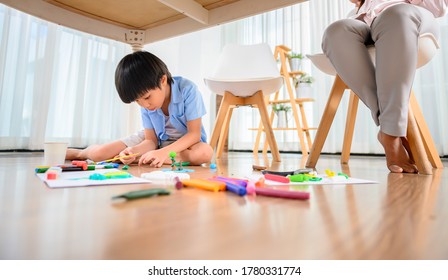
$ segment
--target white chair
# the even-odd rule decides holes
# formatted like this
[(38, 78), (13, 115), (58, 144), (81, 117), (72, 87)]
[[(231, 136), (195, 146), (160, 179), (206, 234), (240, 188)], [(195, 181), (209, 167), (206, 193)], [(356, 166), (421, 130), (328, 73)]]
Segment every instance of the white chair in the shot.
[[(325, 54), (308, 55), (308, 57), (318, 69), (327, 74), (335, 76), (335, 80), (316, 134), (306, 165), (308, 167), (314, 168), (316, 165), (343, 94), (346, 89), (350, 90), (350, 100), (347, 115), (343, 146), (341, 156), (341, 163), (348, 163), (350, 152), (359, 99), (348, 87), (342, 80)], [(444, 168), (420, 108), (413, 92), (411, 90), (407, 137), (411, 147), (411, 152), (416, 163), (418, 169), (421, 174), (432, 174), (432, 168)], [(439, 45), (435, 37), (429, 33), (420, 35), (418, 43), (419, 47), (417, 69), (428, 63), (433, 57), (439, 47)], [(369, 50), (372, 60), (375, 61), (375, 49), (373, 45)]]
[(280, 156), (268, 114), (264, 96), (275, 92), (283, 85), (283, 79), (280, 74), (277, 65), (270, 47), (266, 44), (244, 45), (231, 44), (225, 46), (218, 61), (216, 70), (213, 76), (205, 78), (205, 83), (211, 91), (223, 97), (216, 119), (210, 142), (211, 147), (216, 149), (216, 158), (221, 157), (224, 146), (224, 142), (227, 137), (228, 133), (231, 116), (234, 108), (240, 106), (249, 106), (258, 108), (266, 134), (266, 139), (269, 145), (274, 161), (280, 161)]

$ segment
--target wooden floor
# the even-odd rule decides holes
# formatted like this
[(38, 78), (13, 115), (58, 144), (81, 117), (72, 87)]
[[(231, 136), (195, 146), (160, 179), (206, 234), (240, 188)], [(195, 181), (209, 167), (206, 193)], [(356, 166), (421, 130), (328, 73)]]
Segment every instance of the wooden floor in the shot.
[[(444, 161), (445, 169), (436, 171), (434, 176), (389, 174), (383, 157), (352, 157), (349, 166), (341, 166), (337, 156), (323, 156), (318, 163), (318, 171), (322, 172), (326, 169), (345, 172), (356, 178), (375, 180), (379, 184), (355, 185), (321, 185), (308, 187), (311, 196), (308, 201), (252, 196), (241, 197), (227, 192), (215, 193), (189, 188), (178, 191), (173, 188), (171, 195), (118, 203), (111, 200), (112, 196), (133, 190), (160, 187), (155, 185), (131, 185), (50, 189), (35, 176), (33, 168), (43, 162), (43, 153), (5, 153), (0, 155), (0, 259), (264, 259), (448, 259), (448, 164)], [(252, 174), (252, 164), (266, 164), (273, 170), (293, 170), (305, 164), (300, 154), (282, 154), (282, 163), (271, 164), (269, 159), (254, 159), (251, 153), (230, 153), (220, 161), (216, 172), (207, 167), (196, 167), (192, 177), (206, 178), (216, 174), (238, 177)], [(154, 170), (147, 167), (132, 166), (129, 171), (135, 175)]]

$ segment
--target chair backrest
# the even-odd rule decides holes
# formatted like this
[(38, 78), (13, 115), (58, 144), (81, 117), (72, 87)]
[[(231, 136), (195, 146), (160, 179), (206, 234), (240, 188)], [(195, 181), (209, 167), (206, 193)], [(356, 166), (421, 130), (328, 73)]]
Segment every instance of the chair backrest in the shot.
[(216, 69), (212, 77), (216, 79), (229, 80), (239, 80), (256, 79), (274, 77), (279, 77), (280, 73), (272, 52), (268, 44), (262, 43), (263, 44), (247, 45), (230, 44), (225, 46), (218, 60)]
[[(428, 63), (433, 57), (437, 51), (440, 47), (438, 42), (434, 35), (430, 33), (424, 33), (419, 36), (418, 43), (418, 55), (417, 68), (421, 67)], [(313, 63), (318, 69), (325, 73), (333, 76), (337, 74), (337, 73), (333, 66), (325, 54), (319, 53), (321, 54), (307, 55), (307, 56)], [(371, 57), (374, 62), (375, 60), (375, 50), (374, 46), (369, 47), (369, 52)]]
[(429, 62), (433, 57), (436, 53), (440, 46), (437, 40), (432, 33), (425, 33), (420, 35), (418, 42), (418, 49), (419, 47), (418, 57), (417, 68), (419, 68), (423, 66)]

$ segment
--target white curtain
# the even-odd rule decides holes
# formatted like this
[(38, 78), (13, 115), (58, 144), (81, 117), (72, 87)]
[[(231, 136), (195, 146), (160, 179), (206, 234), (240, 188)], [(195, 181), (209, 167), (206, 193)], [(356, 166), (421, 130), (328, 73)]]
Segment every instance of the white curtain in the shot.
[(131, 106), (124, 106), (117, 96), (114, 84), (114, 71), (117, 63), (125, 54), (131, 51), (127, 45), (76, 31), (38, 19), (0, 4), (0, 150), (34, 149), (42, 149), (45, 141), (63, 140), (68, 141), (70, 146), (82, 147), (92, 143), (106, 142), (128, 134), (128, 121), (136, 109)]

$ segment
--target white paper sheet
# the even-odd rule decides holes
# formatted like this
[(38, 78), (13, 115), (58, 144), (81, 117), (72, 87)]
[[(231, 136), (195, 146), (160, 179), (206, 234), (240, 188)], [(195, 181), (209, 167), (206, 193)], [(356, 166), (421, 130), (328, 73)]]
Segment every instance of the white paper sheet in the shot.
[[(355, 184), (376, 184), (379, 182), (369, 180), (353, 178), (352, 177), (346, 178), (341, 176), (329, 177), (325, 175), (317, 175), (318, 177), (322, 177), (322, 181), (315, 181), (297, 182), (283, 183), (275, 181), (269, 180), (265, 180), (265, 185), (272, 186), (276, 186), (299, 185), (334, 185), (338, 184), (338, 185), (342, 184), (346, 185)], [(258, 181), (263, 175), (254, 174), (246, 177), (251, 180)]]
[(46, 180), (46, 173), (38, 173), (36, 174), (48, 187), (53, 188), (66, 188), (71, 187), (94, 186), (108, 185), (129, 184), (148, 184), (152, 182), (149, 180), (137, 177), (123, 178), (114, 179), (98, 180), (92, 180), (88, 179), (90, 175), (96, 173), (103, 174), (109, 172), (117, 172), (122, 170), (116, 169), (98, 169), (100, 170), (84, 171), (78, 171), (62, 172), (57, 180)]

